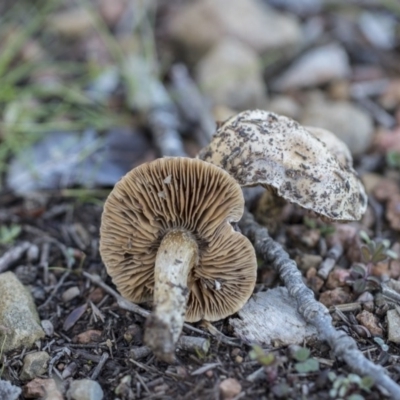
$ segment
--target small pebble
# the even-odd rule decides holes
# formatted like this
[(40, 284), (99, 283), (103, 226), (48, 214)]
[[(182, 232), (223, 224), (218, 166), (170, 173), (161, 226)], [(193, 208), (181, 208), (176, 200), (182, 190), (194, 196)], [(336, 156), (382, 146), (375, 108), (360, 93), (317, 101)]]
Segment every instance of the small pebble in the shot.
[(238, 395), (241, 391), (241, 389), (242, 389), (240, 384), (236, 379), (232, 378), (229, 378), (222, 381), (219, 386), (220, 391), (222, 399), (227, 400), (231, 399)]
[(62, 293), (62, 298), (63, 302), (66, 303), (72, 300), (80, 295), (80, 289), (76, 286), (71, 287)]
[(388, 331), (388, 340), (395, 343), (400, 343), (400, 316), (397, 310), (395, 309), (387, 311)]
[(343, 268), (337, 267), (335, 267), (331, 273), (329, 275), (326, 283), (326, 287), (329, 289), (334, 289), (338, 287), (341, 287), (346, 286), (346, 282), (349, 277), (350, 277), (350, 273), (349, 270)]
[(368, 311), (365, 310), (360, 313), (356, 317), (358, 321), (359, 321), (361, 325), (368, 329), (373, 336), (383, 336), (383, 332), (381, 328), (378, 326), (377, 321), (375, 315)]
[(20, 375), (20, 379), (24, 381), (30, 380), (37, 377), (37, 376), (42, 375), (46, 372), (48, 363), (50, 357), (48, 353), (43, 351), (39, 351), (41, 352), (36, 352), (28, 354), (24, 357), (23, 367)]
[(24, 398), (29, 399), (45, 398), (49, 400), (62, 400), (64, 399), (62, 394), (59, 390), (54, 379), (46, 379), (36, 378), (29, 382), (24, 386), (23, 390), (23, 394)]
[(67, 400), (103, 400), (103, 391), (100, 385), (95, 381), (87, 379), (83, 379), (81, 380), (76, 380), (72, 382), (67, 393)]
[(328, 290), (320, 294), (319, 301), (323, 304), (328, 308), (335, 305), (343, 304), (348, 303), (351, 301), (351, 297), (348, 291), (341, 287), (339, 287), (332, 290)]
[(54, 332), (54, 327), (50, 320), (42, 320), (41, 323), (41, 325), (46, 335), (46, 336), (50, 337), (53, 336)]
[(73, 338), (73, 342), (75, 343), (84, 344), (88, 344), (94, 342), (99, 342), (101, 339), (102, 332), (98, 330), (89, 330), (79, 334)]

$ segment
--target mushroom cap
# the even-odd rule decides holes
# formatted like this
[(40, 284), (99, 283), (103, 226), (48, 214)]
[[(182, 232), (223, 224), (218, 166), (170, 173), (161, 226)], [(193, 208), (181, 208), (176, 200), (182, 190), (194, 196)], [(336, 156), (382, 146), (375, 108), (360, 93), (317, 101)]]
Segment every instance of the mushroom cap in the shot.
[(188, 281), (189, 295), (185, 319), (191, 323), (203, 318), (212, 321), (224, 318), (240, 309), (252, 294), (256, 278), (257, 263), (254, 248), (246, 237), (235, 231), (230, 223), (239, 221), (243, 213), (244, 201), (240, 186), (228, 173), (213, 165), (197, 159), (181, 158), (163, 158), (139, 166), (129, 172), (117, 183), (105, 202), (100, 231), (100, 252), (109, 274), (120, 292), (125, 298), (138, 303), (151, 300), (153, 296), (155, 260), (158, 248), (164, 235), (171, 230), (189, 231), (196, 239), (198, 247), (198, 261), (189, 274)]
[(210, 144), (199, 153), (198, 158), (214, 164), (222, 168), (232, 175), (243, 186), (262, 185), (266, 187), (272, 187), (278, 195), (289, 201), (299, 205), (331, 220), (351, 221), (360, 219), (367, 207), (367, 196), (355, 170), (350, 165), (344, 165), (329, 151), (327, 146), (294, 120), (271, 112), (260, 110), (248, 110), (231, 117), (217, 130)]
[(336, 158), (341, 165), (345, 168), (352, 169), (353, 167), (353, 159), (350, 151), (346, 144), (330, 131), (322, 128), (310, 126), (303, 127), (314, 136), (320, 140), (326, 145), (328, 149)]

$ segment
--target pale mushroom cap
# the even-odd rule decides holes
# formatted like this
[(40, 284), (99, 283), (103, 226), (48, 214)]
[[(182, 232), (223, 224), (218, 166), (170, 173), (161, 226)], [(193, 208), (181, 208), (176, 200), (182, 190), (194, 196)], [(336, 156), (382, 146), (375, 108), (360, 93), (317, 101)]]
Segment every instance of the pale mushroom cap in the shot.
[(213, 165), (196, 159), (182, 158), (163, 158), (137, 167), (124, 176), (116, 185), (105, 202), (101, 226), (100, 252), (108, 272), (122, 295), (133, 302), (144, 302), (152, 299), (154, 282), (154, 268), (157, 251), (162, 239), (167, 232), (175, 229), (189, 231), (196, 239), (199, 251), (197, 264), (192, 269), (188, 279), (189, 297), (185, 320), (193, 322), (203, 318), (211, 321), (220, 319), (232, 314), (242, 307), (251, 295), (255, 284), (257, 265), (254, 249), (247, 238), (233, 229), (230, 222), (237, 222), (243, 214), (244, 200), (240, 186), (228, 173)]
[(279, 196), (330, 219), (348, 221), (360, 219), (367, 207), (367, 195), (354, 169), (346, 165), (342, 165), (328, 149), (326, 145), (294, 120), (274, 113), (260, 110), (248, 110), (228, 119), (217, 131), (210, 144), (199, 153), (198, 157), (222, 168), (230, 174), (243, 186), (261, 185), (274, 188)]
[(309, 126), (303, 127), (314, 136), (323, 142), (327, 147), (330, 152), (334, 155), (341, 165), (345, 168), (352, 169), (353, 167), (353, 159), (350, 151), (346, 144), (341, 140), (332, 132), (322, 128)]

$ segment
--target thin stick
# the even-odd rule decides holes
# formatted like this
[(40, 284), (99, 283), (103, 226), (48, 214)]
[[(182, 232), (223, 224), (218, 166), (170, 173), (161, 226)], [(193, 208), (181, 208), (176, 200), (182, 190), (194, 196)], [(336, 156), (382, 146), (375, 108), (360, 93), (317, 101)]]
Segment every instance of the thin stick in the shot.
[(343, 360), (353, 371), (360, 375), (373, 377), (377, 386), (386, 389), (394, 399), (400, 399), (400, 386), (395, 383), (387, 374), (384, 368), (380, 365), (376, 365), (365, 357), (362, 352), (358, 350), (356, 341), (342, 331), (337, 331), (332, 324), (332, 319), (326, 307), (315, 300), (313, 292), (304, 284), (301, 274), (295, 262), (289, 258), (289, 256), (285, 250), (269, 236), (267, 229), (262, 227), (256, 223), (253, 216), (246, 209), (239, 225), (243, 233), (253, 241), (257, 253), (276, 270), (279, 274), (290, 294), (297, 301), (299, 313), (303, 316), (305, 320), (315, 326), (317, 330), (319, 338), (328, 342), (336, 357)]
[(343, 253), (343, 248), (341, 244), (337, 243), (328, 251), (326, 259), (322, 262), (319, 268), (318, 272), (318, 276), (325, 280), (327, 279), (329, 274), (332, 270), (336, 264), (337, 261)]
[(29, 242), (24, 242), (20, 244), (19, 245), (12, 248), (6, 252), (4, 254), (0, 259), (0, 273), (4, 272), (5, 271), (21, 258), (24, 253), (28, 250), (31, 245)]
[(96, 380), (105, 364), (109, 357), (109, 354), (106, 352), (104, 352), (101, 357), (99, 362), (93, 372), (91, 376), (91, 378), (92, 380)]
[(57, 292), (63, 284), (65, 280), (69, 275), (72, 272), (68, 270), (62, 275), (57, 284), (52, 291), (50, 295), (44, 303), (38, 307), (38, 309), (42, 309), (46, 307), (51, 301)]

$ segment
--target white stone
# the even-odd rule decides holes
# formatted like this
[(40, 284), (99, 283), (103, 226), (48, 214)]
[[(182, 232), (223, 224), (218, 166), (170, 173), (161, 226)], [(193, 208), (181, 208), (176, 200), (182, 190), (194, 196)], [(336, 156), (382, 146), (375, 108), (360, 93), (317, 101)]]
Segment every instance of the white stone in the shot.
[(308, 324), (297, 311), (297, 304), (295, 300), (291, 298), (286, 288), (282, 287), (278, 287), (264, 292), (260, 292), (253, 295), (245, 306), (238, 312), (239, 318), (234, 318), (229, 321), (233, 327), (236, 335), (242, 340), (247, 343), (254, 343), (262, 345), (280, 345), (301, 344), (306, 340), (316, 335), (316, 330), (312, 325)]

